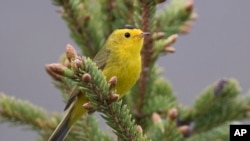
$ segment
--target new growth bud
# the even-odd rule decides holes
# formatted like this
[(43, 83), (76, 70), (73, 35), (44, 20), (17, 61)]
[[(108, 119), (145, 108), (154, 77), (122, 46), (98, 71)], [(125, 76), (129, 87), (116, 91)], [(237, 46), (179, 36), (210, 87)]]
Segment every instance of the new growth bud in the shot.
[(83, 105), (83, 109), (84, 108), (89, 111), (93, 111), (94, 109), (93, 105), (89, 102), (88, 103), (84, 103)]
[(185, 6), (185, 10), (188, 12), (192, 12), (194, 8), (194, 1), (192, 0), (188, 0)]
[(90, 74), (88, 73), (86, 73), (82, 75), (82, 81), (86, 83), (89, 83), (90, 82), (92, 78)]
[(177, 119), (178, 113), (177, 109), (175, 108), (171, 108), (168, 112), (167, 116), (170, 120), (175, 121)]
[(63, 65), (67, 67), (67, 68), (71, 68), (71, 64), (69, 60), (68, 59), (64, 59), (66, 60), (63, 62)]
[(73, 59), (77, 58), (77, 54), (75, 49), (74, 49), (72, 45), (68, 44), (67, 43), (66, 50), (66, 56), (69, 61), (71, 61)]
[(178, 127), (178, 128), (181, 134), (185, 137), (186, 137), (190, 136), (191, 132), (191, 130), (190, 126), (186, 125), (185, 125)]
[(118, 77), (114, 76), (109, 79), (110, 87), (111, 89), (115, 88), (115, 87), (117, 84), (117, 78)]
[(215, 96), (218, 96), (223, 90), (225, 86), (228, 82), (228, 79), (223, 79), (221, 80), (217, 83), (217, 84), (214, 89), (214, 92)]
[(171, 45), (175, 43), (178, 37), (178, 35), (176, 34), (174, 34), (170, 36), (165, 40), (164, 45), (164, 47), (163, 52), (168, 53), (174, 53), (175, 52), (175, 48), (171, 46)]
[(54, 64), (49, 64), (45, 65), (46, 72), (52, 77), (56, 80), (61, 81), (62, 75), (64, 75), (64, 68), (61, 64), (53, 63)]
[(175, 43), (178, 37), (178, 34), (174, 34), (170, 36), (169, 36), (165, 42), (164, 45), (166, 47), (170, 46), (174, 43)]
[(56, 63), (52, 63), (54, 64), (48, 64), (45, 66), (47, 70), (52, 71), (60, 75), (64, 75), (64, 66), (61, 66), (63, 65)]
[(193, 21), (189, 20), (190, 21), (186, 21), (181, 27), (180, 25), (180, 30), (179, 28), (180, 32), (182, 32), (184, 34), (188, 33), (191, 29), (192, 27)]
[(143, 130), (141, 126), (139, 125), (137, 125), (137, 130), (139, 133), (143, 133)]
[(165, 33), (163, 32), (156, 32), (153, 34), (153, 38), (157, 40), (162, 39), (165, 35)]
[(174, 47), (170, 46), (166, 47), (164, 50), (164, 52), (169, 53), (174, 53), (176, 51)]
[(80, 59), (82, 58), (77, 58), (72, 62), (74, 62), (74, 66), (77, 68), (81, 68), (82, 62), (84, 62)]
[(111, 94), (109, 98), (110, 103), (117, 101), (119, 99), (119, 95), (117, 94)]
[(190, 20), (193, 21), (194, 21), (198, 18), (198, 14), (195, 12), (193, 12), (190, 17)]
[(162, 120), (159, 114), (154, 112), (152, 115), (153, 124), (154, 123), (161, 123), (162, 121)]

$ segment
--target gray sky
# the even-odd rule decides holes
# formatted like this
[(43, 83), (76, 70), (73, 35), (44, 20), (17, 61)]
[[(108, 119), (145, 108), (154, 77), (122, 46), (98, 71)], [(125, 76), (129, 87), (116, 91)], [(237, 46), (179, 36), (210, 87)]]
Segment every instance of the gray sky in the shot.
[[(164, 69), (164, 77), (169, 79), (180, 101), (185, 105), (191, 105), (196, 97), (206, 86), (221, 78), (230, 77), (234, 77), (239, 80), (244, 92), (248, 91), (250, 87), (250, 79), (249, 75), (250, 69), (249, 63), (250, 57), (250, 17), (249, 0), (234, 1), (232, 0), (225, 0), (215, 1), (217, 0), (203, 1), (195, 1), (196, 10), (200, 16), (193, 26), (190, 34), (181, 36), (174, 45), (177, 51), (177, 53), (162, 57), (159, 61), (159, 65)], [(74, 43), (69, 37), (69, 31), (64, 22), (56, 12), (58, 8), (52, 5), (50, 1), (29, 0), (21, 1), (5, 0), (0, 2), (0, 91), (7, 93), (21, 99), (25, 99), (50, 111), (62, 111), (64, 105), (57, 89), (53, 88), (51, 84), (51, 80), (44, 70), (44, 65), (50, 63), (56, 62), (60, 54), (64, 52), (67, 43), (73, 44), (76, 47)], [(23, 131), (27, 129), (22, 126), (18, 128), (12, 127), (8, 124), (0, 124), (0, 141), (28, 140), (34, 140), (37, 136), (34, 132), (28, 131)]]

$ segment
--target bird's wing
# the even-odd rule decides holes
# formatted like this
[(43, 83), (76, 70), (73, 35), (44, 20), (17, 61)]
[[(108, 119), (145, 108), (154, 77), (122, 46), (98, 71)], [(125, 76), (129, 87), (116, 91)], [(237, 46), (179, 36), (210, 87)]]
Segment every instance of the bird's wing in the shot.
[(64, 111), (66, 111), (74, 101), (75, 101), (76, 97), (80, 92), (77, 88), (76, 88), (72, 89), (72, 90), (71, 94), (70, 94), (67, 102), (65, 106)]
[(104, 46), (96, 55), (93, 60), (95, 62), (99, 69), (104, 69), (105, 66), (107, 62), (107, 60), (110, 54), (110, 50), (106, 49), (108, 48)]

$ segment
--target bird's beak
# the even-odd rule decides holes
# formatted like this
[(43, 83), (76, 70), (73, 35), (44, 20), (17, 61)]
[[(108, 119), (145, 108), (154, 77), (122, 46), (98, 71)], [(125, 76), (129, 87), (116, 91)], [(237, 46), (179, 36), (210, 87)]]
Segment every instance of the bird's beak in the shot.
[(145, 32), (141, 33), (141, 36), (150, 35), (152, 33), (148, 32)]

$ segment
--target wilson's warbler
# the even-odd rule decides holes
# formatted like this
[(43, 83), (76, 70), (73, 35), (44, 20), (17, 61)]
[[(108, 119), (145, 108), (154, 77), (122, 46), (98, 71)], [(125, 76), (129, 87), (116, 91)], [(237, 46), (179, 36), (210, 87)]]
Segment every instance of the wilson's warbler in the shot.
[[(117, 78), (116, 90), (120, 97), (122, 97), (135, 83), (138, 79), (141, 71), (141, 57), (140, 52), (142, 48), (143, 44), (143, 40), (145, 35), (149, 34), (149, 32), (143, 32), (139, 29), (135, 28), (136, 27), (127, 24), (124, 28), (115, 30), (108, 38), (104, 46), (97, 54), (93, 59), (96, 63), (99, 68), (103, 70), (103, 73), (106, 77), (107, 82), (111, 77), (116, 76)], [(49, 141), (61, 141), (65, 138), (69, 131), (71, 126), (87, 111), (81, 106), (89, 100), (86, 98), (84, 93), (75, 92), (71, 94), (71, 95), (66, 106), (66, 112), (64, 117), (55, 130), (49, 139)]]

